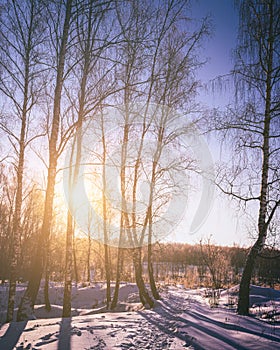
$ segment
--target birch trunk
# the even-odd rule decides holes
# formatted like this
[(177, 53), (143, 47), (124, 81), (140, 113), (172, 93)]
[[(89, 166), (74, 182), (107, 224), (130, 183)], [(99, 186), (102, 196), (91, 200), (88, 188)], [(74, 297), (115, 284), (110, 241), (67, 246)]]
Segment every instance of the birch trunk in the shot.
[(34, 306), (39, 289), (42, 276), (46, 251), (45, 250), (47, 242), (49, 238), (52, 220), (53, 210), (54, 191), (56, 179), (56, 173), (58, 156), (57, 147), (58, 136), (60, 124), (60, 110), (61, 96), (64, 77), (65, 58), (67, 49), (69, 31), (72, 7), (72, 0), (67, 0), (65, 11), (65, 16), (63, 28), (63, 34), (61, 40), (58, 63), (54, 99), (52, 127), (49, 145), (49, 160), (46, 195), (45, 202), (43, 222), (40, 236), (36, 252), (32, 262), (32, 274), (25, 292), (20, 304), (17, 316), (17, 320), (20, 321), (30, 318), (33, 313)]

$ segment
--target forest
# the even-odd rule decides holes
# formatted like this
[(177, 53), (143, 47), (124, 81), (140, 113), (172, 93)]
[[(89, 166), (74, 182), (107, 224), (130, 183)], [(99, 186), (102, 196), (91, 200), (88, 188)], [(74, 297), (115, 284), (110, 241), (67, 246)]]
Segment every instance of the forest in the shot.
[[(152, 309), (160, 297), (161, 284), (181, 284), (188, 288), (204, 287), (218, 289), (239, 285), (237, 312), (240, 316), (250, 314), (250, 284), (279, 289), (280, 132), (280, 0), (247, 0), (235, 2), (240, 19), (232, 70), (228, 76), (217, 77), (208, 87), (217, 93), (227, 87), (232, 97), (229, 106), (218, 108), (200, 105), (198, 95), (204, 87), (197, 74), (200, 68), (208, 62), (202, 50), (206, 41), (211, 40), (212, 26), (210, 17), (196, 19), (191, 16), (191, 0), (150, 1), (146, 0), (119, 1), (65, 0), (0, 0), (0, 268), (0, 279), (9, 289), (6, 308), (6, 322), (27, 320), (32, 317), (39, 290), (43, 288), (45, 309), (50, 311), (49, 287), (52, 282), (63, 283), (63, 307), (61, 317), (71, 317), (72, 288), (79, 283), (88, 286), (96, 282), (104, 282), (106, 286), (106, 309), (113, 310), (118, 306), (120, 289), (123, 282), (135, 283), (142, 305)], [(210, 210), (216, 192), (235, 201), (249, 222), (244, 239), (250, 234), (252, 245), (248, 247), (221, 247), (212, 240), (210, 226), (208, 238), (193, 245), (165, 241), (190, 208), (195, 197), (198, 204), (190, 225), (193, 233), (203, 224)], [(217, 163), (212, 156), (206, 137), (224, 150), (223, 158)], [(17, 288), (23, 285), (25, 289), (19, 305), (15, 307)]]

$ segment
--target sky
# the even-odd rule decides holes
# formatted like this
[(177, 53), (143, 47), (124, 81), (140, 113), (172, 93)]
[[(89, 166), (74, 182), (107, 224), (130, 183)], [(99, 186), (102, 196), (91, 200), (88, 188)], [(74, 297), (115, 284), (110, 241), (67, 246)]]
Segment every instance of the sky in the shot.
[[(189, 233), (192, 226), (193, 219), (196, 214), (200, 212), (198, 209), (201, 192), (193, 192), (187, 200), (186, 203), (182, 202), (182, 206), (186, 205), (184, 216), (180, 217), (178, 212), (176, 212), (175, 227), (172, 226), (172, 233), (165, 238), (168, 241), (194, 244), (199, 242), (201, 238), (206, 238), (211, 235), (214, 243), (222, 245), (230, 245), (237, 244), (241, 246), (248, 245), (246, 228), (244, 226), (245, 222), (240, 212), (234, 203), (223, 195), (216, 189), (214, 194), (214, 198), (209, 215), (204, 223), (199, 230), (191, 234)], [(193, 0), (193, 4), (190, 16), (197, 19), (202, 18), (208, 15), (212, 18), (212, 24), (213, 34), (204, 42), (204, 49), (200, 52), (204, 61), (206, 57), (208, 62), (202, 67), (198, 73), (198, 77), (205, 85), (218, 76), (229, 74), (233, 67), (233, 63), (231, 53), (236, 44), (238, 17), (233, 5), (234, 0)], [(227, 98), (224, 94), (215, 96), (202, 89), (200, 93), (199, 99), (201, 103), (208, 107), (224, 105)], [(211, 140), (209, 147), (214, 162), (219, 162), (219, 147), (216, 140)], [(163, 226), (164, 233), (169, 231), (166, 226)]]
[[(212, 36), (204, 42), (204, 48), (201, 53), (203, 56), (203, 60), (208, 57), (208, 62), (202, 67), (198, 73), (198, 78), (205, 84), (218, 76), (228, 74), (233, 67), (231, 55), (231, 50), (235, 47), (237, 31), (238, 19), (237, 13), (233, 6), (234, 0), (193, 0), (191, 17), (199, 19), (208, 15), (212, 17), (213, 32)], [(197, 196), (190, 207), (185, 208), (187, 214), (182, 220), (178, 220), (178, 224), (175, 231), (171, 235), (167, 237), (167, 240), (187, 243), (198, 243), (201, 237), (208, 237), (212, 234), (214, 242), (224, 245), (232, 245), (236, 243), (240, 245), (248, 244), (244, 231), (243, 222), (237, 209), (229, 199), (222, 197), (216, 190), (215, 199), (210, 213), (204, 224), (199, 231), (191, 235), (187, 233), (192, 220), (191, 216), (195, 214), (198, 204)], [(225, 96), (214, 96), (201, 89), (199, 100), (207, 106), (218, 105), (225, 102)], [(214, 142), (209, 145), (214, 161), (218, 160), (219, 151)]]
[(234, 0), (194, 0), (192, 6), (192, 12), (195, 18), (201, 18), (207, 15), (211, 16), (213, 33), (204, 46), (205, 50), (204, 51), (205, 55), (209, 60), (207, 64), (202, 68), (198, 74), (201, 79), (206, 82), (220, 75), (228, 74), (232, 67), (233, 63), (231, 57), (231, 52), (235, 47), (238, 25), (238, 15), (236, 10), (234, 7)]
[[(228, 74), (233, 68), (232, 50), (235, 48), (237, 35), (238, 23), (238, 15), (233, 0), (194, 0), (192, 8), (192, 15), (196, 18), (201, 18), (209, 14), (212, 18), (213, 34), (204, 44), (203, 56), (208, 57), (208, 62), (198, 71), (198, 76), (201, 81), (207, 85), (210, 81), (219, 76)], [(235, 202), (224, 196), (216, 188), (211, 211), (207, 219), (201, 228), (195, 233), (191, 235), (187, 232), (190, 226), (191, 215), (186, 215), (182, 221), (178, 223), (175, 232), (168, 236), (167, 240), (193, 244), (198, 243), (201, 239), (209, 237), (211, 234), (213, 242), (223, 245), (230, 245), (237, 244), (241, 246), (247, 246), (250, 242), (247, 234), (246, 221)], [(212, 93), (201, 90), (199, 100), (206, 106), (217, 106), (224, 105), (229, 96), (222, 92), (214, 97)], [(219, 160), (219, 145), (213, 139), (209, 146), (214, 162)], [(191, 208), (187, 208), (186, 213), (191, 210), (194, 214), (198, 204), (196, 199)]]

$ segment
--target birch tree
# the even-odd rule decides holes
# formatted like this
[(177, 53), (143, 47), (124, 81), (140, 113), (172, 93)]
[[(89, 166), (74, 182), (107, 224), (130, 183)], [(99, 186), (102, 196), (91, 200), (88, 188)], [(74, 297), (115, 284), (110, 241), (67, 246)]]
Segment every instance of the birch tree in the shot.
[(264, 247), (270, 226), (280, 205), (280, 180), (279, 163), (280, 141), (279, 129), (280, 123), (279, 87), (280, 75), (280, 20), (280, 2), (276, 0), (268, 0), (263, 2), (253, 1), (246, 1), (240, 4), (241, 29), (240, 34), (241, 44), (237, 51), (238, 63), (235, 71), (237, 80), (249, 88), (249, 94), (245, 98), (245, 110), (240, 113), (240, 118), (234, 127), (241, 132), (245, 125), (245, 131), (249, 137), (242, 146), (250, 149), (250, 152), (257, 151), (262, 160), (259, 164), (259, 170), (257, 176), (259, 185), (255, 196), (249, 195), (252, 200), (257, 200), (258, 204), (257, 229), (258, 236), (247, 257), (240, 285), (238, 308), (238, 313), (242, 315), (248, 314), (249, 304), (249, 287), (252, 274), (257, 255), (261, 252)]
[(279, 195), (280, 191), (279, 154), (280, 149), (279, 120), (279, 95), (280, 67), (279, 63), (280, 33), (280, 2), (276, 0), (259, 1), (255, 0), (248, 0), (237, 3), (240, 17), (238, 43), (236, 51), (236, 63), (234, 72), (236, 91), (236, 107), (230, 107), (224, 116), (218, 120), (217, 128), (226, 130), (235, 147), (234, 163), (228, 173), (224, 173), (221, 180), (225, 180), (220, 186), (224, 192), (239, 200), (245, 204), (245, 210), (250, 211), (255, 220), (256, 239), (248, 253), (241, 279), (239, 294), (238, 311), (239, 315), (249, 315), (249, 303), (250, 283), (257, 256), (264, 249), (269, 232), (279, 211), (280, 199)]
[[(158, 112), (159, 118), (155, 123), (157, 127), (155, 131), (156, 137), (156, 144), (152, 156), (152, 167), (149, 182), (150, 183), (148, 208), (146, 213), (148, 220), (148, 270), (151, 289), (155, 298), (159, 297), (156, 288), (153, 271), (152, 256), (153, 225), (154, 215), (157, 209), (154, 203), (157, 196), (156, 192), (158, 179), (164, 171), (160, 163), (164, 155), (164, 151), (169, 147), (176, 144), (181, 147), (180, 140), (189, 133), (191, 128), (187, 127), (192, 124), (191, 114), (197, 111), (195, 100), (198, 84), (195, 77), (195, 71), (200, 67), (201, 63), (197, 58), (197, 52), (203, 40), (209, 33), (209, 25), (207, 17), (200, 23), (198, 27), (187, 33), (178, 29), (180, 21), (178, 17), (184, 9), (179, 7), (177, 3), (170, 2), (161, 28), (154, 62), (155, 66), (154, 70), (156, 74), (152, 71), (151, 77), (154, 77), (154, 83), (151, 87), (154, 101), (164, 106), (169, 106)], [(186, 148), (177, 159), (173, 159), (165, 171), (176, 172), (193, 171), (195, 168), (191, 159), (191, 153)], [(169, 119), (172, 115), (172, 111), (177, 110), (184, 115), (186, 120), (182, 122), (180, 116), (177, 120), (179, 127), (176, 126), (170, 129)], [(184, 25), (185, 29), (190, 24), (191, 20), (185, 20)], [(172, 188), (175, 192), (177, 188)], [(167, 115), (170, 111), (171, 116)]]
[[(117, 278), (115, 290), (111, 308), (115, 307), (117, 301), (122, 253), (124, 236), (126, 235), (132, 244), (135, 237), (136, 224), (135, 217), (135, 202), (137, 175), (139, 161), (135, 164), (134, 185), (132, 191), (132, 204), (134, 207), (130, 218), (126, 207), (126, 203), (129, 195), (127, 191), (127, 187), (129, 175), (127, 175), (128, 167), (128, 149), (130, 142), (130, 124), (133, 123), (133, 114), (130, 107), (139, 97), (144, 96), (143, 89), (143, 84), (145, 73), (146, 63), (145, 58), (147, 54), (147, 42), (149, 39), (150, 29), (148, 25), (149, 21), (146, 10), (146, 3), (141, 4), (137, 1), (133, 1), (125, 7), (117, 6), (116, 13), (118, 19), (118, 23), (122, 31), (123, 44), (120, 48), (122, 58), (120, 58), (120, 69), (119, 73), (120, 83), (123, 88), (122, 96), (121, 96), (124, 107), (123, 112), (123, 141), (121, 146), (120, 173), (121, 208), (120, 219), (120, 244), (118, 256), (117, 274)], [(132, 251), (136, 282), (139, 290), (139, 296), (144, 306), (147, 302), (152, 307), (153, 302), (145, 286), (142, 275), (141, 246), (134, 247)]]
[[(80, 167), (82, 159), (83, 127), (86, 118), (90, 118), (94, 119), (93, 114), (99, 109), (101, 104), (114, 92), (114, 83), (108, 79), (112, 69), (112, 63), (109, 62), (107, 51), (114, 44), (116, 33), (112, 33), (109, 23), (111, 18), (110, 12), (111, 8), (111, 2), (94, 2), (90, 0), (78, 5), (75, 32), (78, 38), (77, 47), (78, 63), (74, 71), (77, 80), (78, 90), (78, 95), (76, 101), (73, 106), (73, 110), (77, 111), (76, 133), (73, 145), (73, 159), (70, 163), (69, 180), (69, 205), (71, 212), (69, 210), (67, 219), (66, 252), (66, 269), (64, 295), (64, 304), (63, 313), (64, 317), (69, 317), (71, 312), (71, 277), (72, 271), (71, 264), (72, 238), (74, 233), (72, 220), (74, 219), (70, 216), (75, 216), (74, 194), (79, 178)], [(107, 298), (109, 303), (110, 283), (110, 279), (108, 263), (108, 248), (105, 243), (106, 278), (107, 280)], [(97, 119), (94, 123), (98, 124)]]
[[(14, 164), (16, 171), (16, 194), (13, 219), (13, 241), (11, 255), (10, 282), (7, 315), (7, 322), (11, 321), (13, 318), (17, 273), (17, 265), (19, 256), (20, 240), (21, 219), (23, 196), (23, 187), (25, 160), (26, 149), (31, 142), (40, 135), (32, 129), (32, 123), (34, 125), (34, 110), (39, 100), (42, 95), (42, 91), (45, 83), (43, 69), (44, 51), (42, 51), (45, 38), (45, 31), (42, 22), (42, 12), (44, 12), (44, 6), (42, 2), (38, 1), (23, 2), (19, 1), (12, 1), (3, 3), (0, 22), (1, 28), (1, 45), (0, 50), (1, 58), (0, 63), (2, 71), (0, 89), (3, 98), (10, 107), (6, 109), (5, 115), (0, 122), (0, 127), (8, 134), (8, 138), (15, 153), (15, 160)], [(14, 128), (14, 123), (19, 121), (20, 129)]]
[[(120, 26), (123, 30), (124, 42), (121, 48), (123, 70), (120, 70), (119, 76), (124, 87), (123, 98), (123, 141), (121, 151), (121, 165), (120, 165), (122, 209), (120, 223), (120, 237), (125, 235), (132, 249), (134, 264), (134, 268), (141, 301), (152, 306), (152, 301), (147, 292), (142, 277), (142, 246), (149, 229), (149, 267), (151, 286), (155, 298), (159, 298), (154, 281), (151, 257), (151, 245), (153, 234), (153, 221), (156, 213), (163, 204), (156, 203), (155, 180), (157, 171), (162, 173), (164, 169), (159, 169), (159, 163), (163, 147), (167, 145), (170, 137), (165, 129), (170, 115), (166, 114), (168, 109), (184, 106), (189, 114), (191, 106), (190, 102), (195, 94), (196, 86), (193, 73), (199, 65), (195, 58), (196, 49), (207, 30), (206, 22), (204, 22), (199, 30), (190, 35), (180, 31), (178, 28), (186, 24), (185, 20), (180, 21), (184, 16), (187, 2), (183, 1), (178, 2), (172, 1), (156, 5), (151, 9), (149, 19), (146, 10), (147, 3), (139, 3), (135, 0), (125, 11), (118, 11), (118, 19)], [(149, 190), (150, 194), (145, 215), (141, 218), (137, 215), (138, 207), (136, 196), (140, 186), (140, 180), (145, 171), (150, 185)], [(151, 154), (145, 154), (145, 144), (153, 141), (157, 132), (157, 147), (150, 149)], [(159, 106), (151, 113), (154, 103), (163, 104), (163, 109)], [(150, 169), (149, 161), (153, 164), (151, 172), (144, 170), (145, 166)], [(125, 206), (131, 199), (131, 209)], [(111, 305), (115, 305), (115, 296)], [(139, 226), (144, 228), (139, 233)], [(181, 130), (178, 135), (182, 134)]]
[[(39, 288), (42, 276), (45, 257), (45, 249), (50, 233), (53, 210), (53, 202), (56, 176), (58, 155), (58, 144), (57, 146), (61, 117), (61, 105), (62, 89), (65, 76), (64, 67), (65, 69), (65, 60), (67, 51), (69, 34), (72, 12), (72, 0), (68, 0), (60, 9), (59, 7), (59, 12), (63, 17), (63, 23), (60, 35), (56, 35), (57, 45), (57, 54), (56, 79), (53, 103), (52, 121), (51, 132), (49, 140), (49, 157), (48, 170), (47, 185), (44, 212), (44, 215), (39, 243), (34, 258), (32, 266), (32, 276), (29, 281), (28, 285), (20, 304), (17, 316), (18, 321), (28, 318), (30, 314), (32, 314)], [(53, 4), (49, 4), (49, 9), (50, 21), (55, 20), (53, 14), (56, 9)], [(59, 4), (54, 4), (59, 6)]]

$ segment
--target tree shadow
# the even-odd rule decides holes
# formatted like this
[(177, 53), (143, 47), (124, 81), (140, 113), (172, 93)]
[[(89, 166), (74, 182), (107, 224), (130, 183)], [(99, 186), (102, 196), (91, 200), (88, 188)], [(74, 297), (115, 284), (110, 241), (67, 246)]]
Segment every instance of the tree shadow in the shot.
[[(214, 325), (221, 329), (221, 331), (226, 330), (230, 330), (246, 334), (247, 333), (251, 335), (255, 335), (257, 337), (264, 338), (271, 341), (279, 342), (279, 337), (272, 334), (270, 334), (270, 325), (266, 324), (262, 324), (262, 330), (251, 329), (253, 328), (248, 329), (245, 327), (236, 323), (228, 323), (213, 319), (211, 316), (203, 315), (202, 313), (198, 312), (194, 309), (188, 308), (190, 309), (182, 311), (199, 321)], [(184, 321), (191, 325), (191, 321), (187, 321), (179, 316), (177, 316), (177, 311), (172, 304), (168, 300), (164, 302), (166, 303), (162, 303), (161, 308), (157, 309), (159, 314), (164, 312), (170, 315), (177, 320)], [(260, 321), (255, 319), (251, 317), (250, 319), (250, 323), (256, 326), (261, 326)], [(201, 312), (204, 312), (203, 308), (201, 308)]]
[[(199, 324), (198, 322), (193, 322), (182, 317), (178, 313), (176, 309), (172, 308), (172, 305), (168, 303), (162, 303), (162, 305), (154, 309), (154, 313), (146, 313), (141, 311), (139, 312), (147, 321), (156, 326), (160, 330), (165, 333), (176, 337), (186, 342), (186, 346), (194, 346), (198, 350), (204, 349), (198, 341), (184, 331), (171, 331), (170, 323), (175, 329), (177, 325), (181, 328), (187, 327), (186, 328), (192, 327), (199, 330), (204, 333), (223, 342), (226, 346), (230, 346), (236, 349), (245, 350), (248, 348), (242, 346), (233, 340), (229, 338), (217, 329), (216, 330), (212, 329), (206, 325)], [(248, 332), (248, 329), (242, 329), (239, 326), (238, 331)], [(208, 323), (216, 323), (216, 321), (207, 318)], [(220, 328), (228, 328), (226, 327), (221, 327), (225, 324), (219, 323)], [(187, 310), (186, 313), (191, 313)]]
[(71, 317), (67, 318), (62, 318), (61, 325), (60, 323), (60, 328), (58, 342), (58, 350), (70, 350), (71, 348)]
[(16, 322), (12, 322), (10, 323), (8, 328), (5, 333), (0, 339), (0, 349), (10, 350), (14, 349), (19, 340), (20, 337), (24, 330), (26, 326), (28, 321), (26, 320), (27, 321)]
[[(230, 346), (237, 349), (243, 350), (247, 349), (246, 346), (242, 346), (237, 339), (228, 338), (224, 331), (236, 331), (245, 336), (248, 334), (253, 335), (260, 339), (266, 339), (275, 342), (279, 342), (279, 337), (269, 333), (269, 328), (264, 325), (261, 330), (257, 329), (254, 327), (249, 329), (237, 323), (228, 323), (213, 319), (210, 316), (204, 315), (192, 308), (191, 303), (187, 309), (183, 299), (178, 302), (171, 300), (166, 300), (153, 309), (153, 313), (140, 312), (142, 316), (148, 320), (151, 323), (155, 325), (162, 331), (166, 333), (170, 333), (170, 321), (173, 325), (173, 329), (178, 327), (186, 330), (192, 327), (209, 336), (217, 339), (225, 344), (225, 346)], [(196, 339), (191, 337), (185, 331), (181, 332), (179, 331), (172, 334), (179, 339), (185, 340), (187, 345), (192, 345), (197, 349), (201, 349), (201, 346)], [(180, 315), (185, 314), (192, 317), (195, 321), (186, 319)], [(252, 320), (253, 324), (257, 323), (253, 318)], [(258, 327), (260, 324), (258, 321)]]
[(199, 345), (196, 341), (187, 334), (185, 332), (181, 332), (173, 331), (172, 328), (176, 328), (175, 325), (180, 322), (182, 324), (183, 323), (187, 324), (187, 321), (183, 318), (175, 314), (174, 310), (170, 310), (167, 306), (166, 308), (162, 305), (153, 309), (154, 313), (147, 313), (144, 311), (138, 311), (138, 313), (150, 323), (157, 327), (160, 331), (172, 337), (175, 337), (185, 342), (185, 347), (194, 346), (196, 350), (206, 350)]

